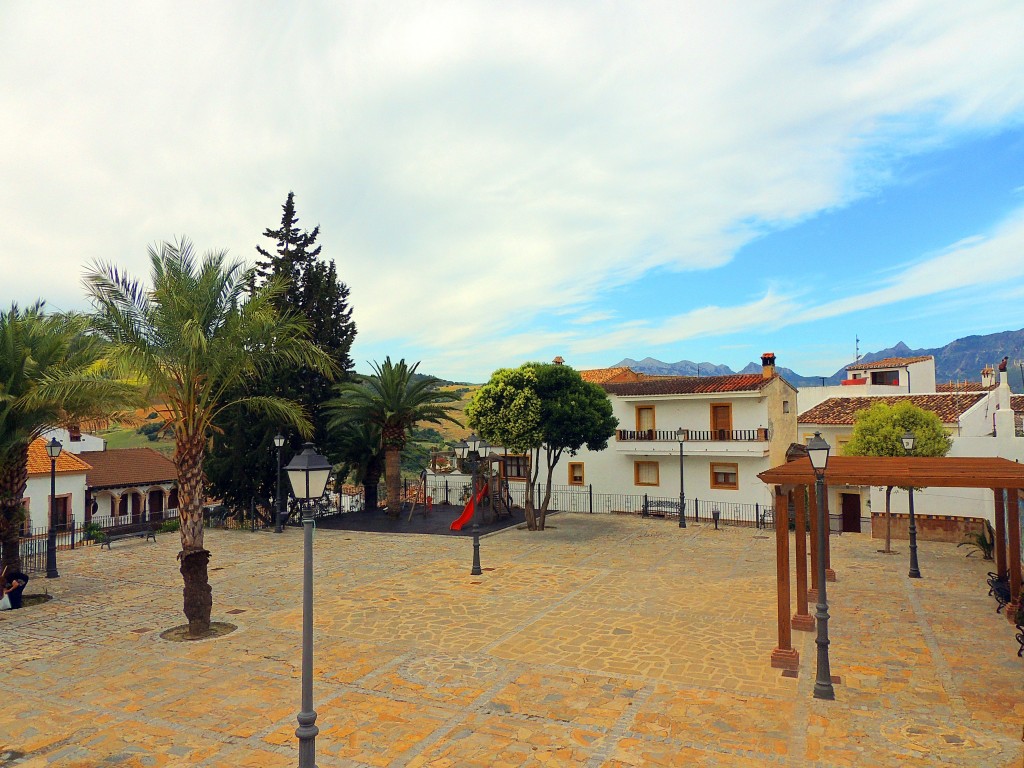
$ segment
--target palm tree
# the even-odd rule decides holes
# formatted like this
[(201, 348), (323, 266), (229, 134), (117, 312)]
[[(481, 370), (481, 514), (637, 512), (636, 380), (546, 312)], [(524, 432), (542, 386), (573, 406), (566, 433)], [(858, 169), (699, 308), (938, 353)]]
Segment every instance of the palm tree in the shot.
[(389, 510), (394, 516), (401, 510), (401, 487), (400, 472), (401, 454), (408, 439), (409, 430), (419, 422), (440, 424), (444, 421), (459, 423), (450, 413), (452, 407), (445, 404), (457, 401), (458, 397), (452, 393), (439, 390), (440, 379), (430, 376), (416, 376), (417, 363), (409, 367), (403, 358), (394, 365), (388, 356), (382, 365), (373, 364), (374, 373), (361, 382), (345, 383), (336, 387), (338, 396), (326, 404), (325, 411), (330, 416), (329, 427), (336, 427), (348, 421), (361, 422), (377, 425), (381, 431), (381, 441), (385, 454), (385, 465)]
[(163, 401), (169, 412), (169, 424), (174, 436), (179, 505), (184, 608), (192, 638), (209, 633), (212, 598), (207, 569), (210, 554), (204, 547), (202, 511), (205, 487), (202, 461), (218, 415), (227, 407), (240, 404), (294, 426), (303, 436), (311, 433), (311, 425), (303, 409), (291, 401), (271, 396), (229, 396), (236, 384), (258, 380), (285, 366), (305, 366), (332, 376), (336, 369), (328, 356), (308, 340), (307, 323), (295, 315), (277, 312), (274, 302), (286, 288), (285, 282), (272, 280), (250, 293), (251, 275), (240, 262), (226, 262), (226, 252), (210, 252), (197, 261), (190, 241), (186, 239), (149, 247), (152, 287), (148, 288), (109, 265), (97, 264), (86, 274), (85, 285), (96, 310), (93, 325), (111, 344), (107, 357), (118, 373), (137, 376), (147, 387), (149, 397)]
[(13, 304), (7, 312), (0, 312), (0, 550), (0, 567), (20, 568), (18, 537), (23, 515), (23, 498), (26, 487), (29, 444), (50, 427), (71, 425), (87, 418), (108, 418), (135, 401), (138, 388), (111, 379), (100, 373), (98, 364), (103, 354), (101, 340), (87, 333), (89, 319), (79, 314), (45, 314), (42, 301), (24, 309)]
[(339, 423), (335, 421), (328, 424), (328, 429), (333, 430), (338, 450), (339, 476), (344, 477), (351, 475), (354, 483), (363, 486), (365, 506), (366, 510), (375, 510), (378, 503), (377, 494), (379, 481), (384, 472), (384, 455), (381, 443), (381, 431), (378, 425), (365, 422), (355, 422), (347, 421)]

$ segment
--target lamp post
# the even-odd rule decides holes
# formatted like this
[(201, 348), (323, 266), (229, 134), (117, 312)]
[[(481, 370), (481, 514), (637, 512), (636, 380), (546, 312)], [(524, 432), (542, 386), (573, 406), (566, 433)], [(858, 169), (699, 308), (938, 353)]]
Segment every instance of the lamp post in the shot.
[[(831, 446), (821, 438), (820, 432), (816, 432), (814, 436), (807, 444), (807, 451), (816, 479), (817, 513), (817, 557), (816, 568), (818, 580), (818, 595), (815, 615), (817, 626), (817, 666), (813, 694), (813, 698), (834, 700), (835, 696), (830, 672), (828, 626), (829, 615), (826, 590), (825, 555), (827, 528), (827, 520), (825, 512), (825, 494), (824, 479)], [(785, 524), (776, 517), (776, 525)]]
[(319, 730), (315, 723), (317, 715), (313, 707), (312, 674), (313, 644), (313, 553), (312, 549), (313, 531), (313, 502), (323, 496), (332, 468), (330, 463), (322, 456), (317, 453), (313, 443), (307, 441), (302, 452), (293, 458), (286, 468), (293, 493), (301, 508), (304, 534), (303, 604), (301, 690), (301, 709), (297, 716), (299, 727), (294, 731), (299, 741), (299, 768), (315, 768), (315, 738)]
[(679, 443), (679, 462), (680, 484), (679, 519), (679, 527), (686, 529), (685, 508), (684, 469), (684, 439), (687, 433), (681, 426), (676, 432), (676, 436)]
[(273, 443), (276, 448), (277, 454), (277, 472), (275, 497), (276, 517), (275, 533), (283, 533), (282, 518), (282, 504), (283, 500), (281, 492), (282, 458), (282, 448), (285, 442), (285, 437), (279, 433), (273, 439)]
[(480, 450), (490, 446), (473, 433), (464, 441), (456, 444), (455, 448), (460, 458), (470, 465), (471, 477), (471, 502), (474, 506), (472, 519), (473, 553), (473, 560), (471, 570), (471, 575), (482, 575), (482, 569), (480, 563), (479, 546), (479, 527), (477, 519), (476, 500), (477, 491), (476, 486), (476, 479), (479, 462)]
[(51, 487), (49, 511), (49, 521), (47, 543), (46, 578), (59, 578), (59, 573), (57, 568), (56, 547), (55, 510), (56, 503), (55, 496), (55, 471), (56, 461), (62, 451), (62, 443), (54, 437), (46, 446), (46, 449), (51, 461)]
[[(917, 552), (916, 529), (914, 506), (914, 488), (910, 485), (908, 502), (909, 506), (909, 538), (910, 564), (908, 576), (912, 578), (921, 578), (918, 562)], [(913, 454), (916, 441), (916, 437), (908, 428), (901, 439), (906, 456)]]

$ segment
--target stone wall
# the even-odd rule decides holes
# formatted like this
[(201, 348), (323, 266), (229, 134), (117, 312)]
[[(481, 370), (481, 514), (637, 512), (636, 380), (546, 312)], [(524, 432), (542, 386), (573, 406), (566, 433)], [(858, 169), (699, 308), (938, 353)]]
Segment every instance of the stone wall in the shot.
[[(965, 540), (968, 534), (981, 532), (984, 527), (984, 518), (923, 514), (915, 514), (918, 539), (922, 540), (958, 543)], [(909, 539), (909, 518), (908, 514), (892, 513), (891, 534), (893, 539), (904, 540)], [(884, 539), (886, 527), (885, 513), (872, 513), (872, 537)]]

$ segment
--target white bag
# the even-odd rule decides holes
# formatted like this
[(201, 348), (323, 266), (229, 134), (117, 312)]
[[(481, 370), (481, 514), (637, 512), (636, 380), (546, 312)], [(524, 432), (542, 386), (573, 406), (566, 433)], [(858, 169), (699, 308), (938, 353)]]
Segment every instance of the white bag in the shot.
[(11, 606), (8, 594), (4, 594), (0, 600), (0, 611), (11, 610)]

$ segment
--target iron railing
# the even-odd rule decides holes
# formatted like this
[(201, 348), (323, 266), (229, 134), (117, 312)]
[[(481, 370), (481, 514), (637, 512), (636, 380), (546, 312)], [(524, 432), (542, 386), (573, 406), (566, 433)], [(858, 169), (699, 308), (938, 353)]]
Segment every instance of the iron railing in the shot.
[[(683, 442), (729, 441), (764, 442), (770, 438), (767, 428), (736, 430), (684, 430)], [(680, 442), (677, 430), (652, 430), (616, 430), (616, 440), (623, 442)]]

